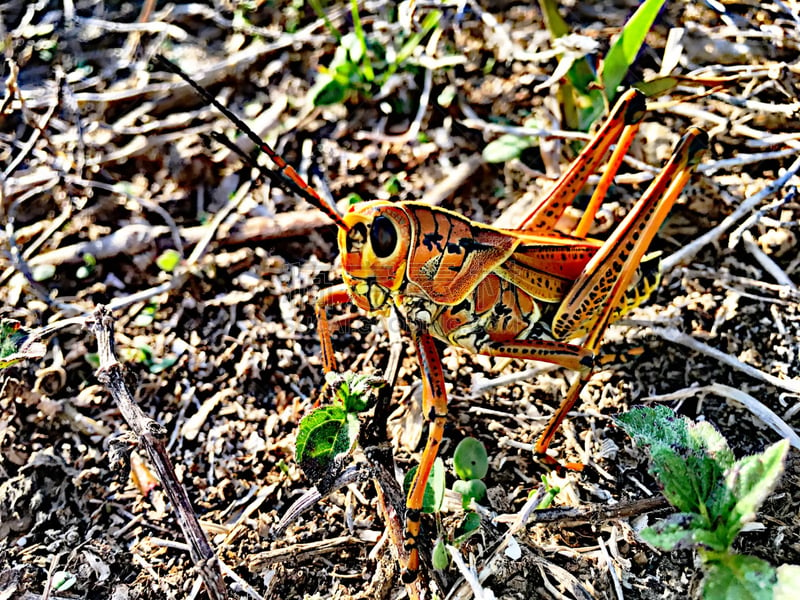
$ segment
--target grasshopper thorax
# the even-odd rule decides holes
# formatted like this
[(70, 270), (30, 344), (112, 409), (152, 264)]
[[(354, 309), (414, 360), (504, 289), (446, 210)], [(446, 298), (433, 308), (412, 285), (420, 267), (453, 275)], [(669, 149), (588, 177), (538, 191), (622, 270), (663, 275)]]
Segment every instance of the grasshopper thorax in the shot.
[(404, 284), (412, 230), (408, 217), (402, 209), (392, 203), (384, 201), (374, 201), (356, 205), (343, 217), (347, 229), (340, 229), (338, 240), (342, 260), (343, 278), (356, 305), (371, 313), (380, 312), (388, 308), (393, 296)]

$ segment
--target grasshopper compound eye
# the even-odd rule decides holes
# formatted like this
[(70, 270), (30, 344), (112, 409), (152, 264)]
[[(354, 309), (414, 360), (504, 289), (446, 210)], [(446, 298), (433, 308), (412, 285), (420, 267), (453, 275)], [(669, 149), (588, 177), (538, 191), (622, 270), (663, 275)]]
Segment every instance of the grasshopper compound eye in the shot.
[(395, 226), (390, 219), (384, 216), (378, 216), (373, 221), (370, 230), (370, 242), (375, 255), (380, 258), (386, 258), (392, 255), (397, 246), (398, 238), (398, 234)]

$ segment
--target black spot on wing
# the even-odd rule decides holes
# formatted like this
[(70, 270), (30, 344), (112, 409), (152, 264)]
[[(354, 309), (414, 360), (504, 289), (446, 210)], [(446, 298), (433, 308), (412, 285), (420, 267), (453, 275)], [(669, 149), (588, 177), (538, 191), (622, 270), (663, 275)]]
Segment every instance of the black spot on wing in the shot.
[(478, 242), (473, 238), (466, 238), (466, 237), (459, 240), (458, 244), (467, 253), (478, 251), (482, 251), (489, 250), (494, 247), (490, 245)]
[(434, 246), (435, 246), (437, 250), (442, 251), (442, 247), (441, 243), (443, 239), (442, 235), (435, 231), (435, 232), (426, 233), (423, 237), (423, 245), (429, 250), (427, 251), (432, 251)]

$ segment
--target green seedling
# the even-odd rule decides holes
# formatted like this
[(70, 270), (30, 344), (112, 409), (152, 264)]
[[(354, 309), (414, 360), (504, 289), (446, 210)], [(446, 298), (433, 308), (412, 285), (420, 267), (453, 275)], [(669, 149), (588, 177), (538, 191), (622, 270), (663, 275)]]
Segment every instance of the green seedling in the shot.
[(76, 277), (79, 279), (85, 279), (92, 275), (96, 269), (97, 261), (93, 254), (88, 253), (84, 253), (82, 257), (84, 264), (76, 270)]
[(369, 401), (373, 390), (384, 383), (379, 379), (361, 374), (347, 373), (340, 375), (329, 373), (326, 377), (328, 388), (332, 393), (332, 400), (331, 404), (316, 408), (301, 420), (295, 444), (295, 453), (297, 462), (309, 478), (318, 485), (332, 475), (337, 466), (352, 453), (356, 446), (360, 430), (359, 414), (370, 407)]
[(140, 363), (146, 367), (150, 373), (157, 374), (173, 366), (178, 360), (178, 356), (173, 356), (161, 359), (157, 358), (152, 349), (148, 345), (144, 345), (129, 349), (124, 353), (127, 360)]
[(677, 415), (667, 407), (659, 406), (655, 408), (639, 407), (618, 417), (617, 422), (639, 445), (647, 447), (651, 460), (650, 471), (662, 486), (664, 495), (679, 512), (639, 533), (645, 541), (663, 550), (693, 547), (698, 553), (705, 573), (702, 586), (704, 599), (737, 598), (760, 600), (776, 598), (798, 575), (798, 567), (785, 565), (777, 570), (761, 559), (734, 553), (731, 549), (734, 540), (745, 524), (753, 520), (759, 507), (776, 487), (782, 474), (789, 445), (788, 440), (783, 440), (765, 449), (762, 453), (736, 460), (726, 440), (707, 422), (695, 422)]
[[(354, 31), (342, 35), (329, 20), (326, 24), (339, 43), (329, 66), (320, 70), (320, 75), (313, 91), (313, 101), (316, 106), (332, 105), (359, 97), (372, 98), (391, 77), (400, 70), (410, 68), (410, 58), (425, 37), (438, 26), (442, 13), (437, 10), (430, 11), (423, 20), (419, 31), (411, 33), (397, 48), (387, 49), (377, 39), (367, 36), (360, 17), (356, 0), (351, 0), (351, 11)], [(326, 18), (318, 2), (314, 1), (311, 5), (320, 17)]]
[[(487, 492), (486, 484), (481, 480), (488, 473), (488, 456), (484, 445), (475, 438), (468, 437), (463, 439), (454, 450), (453, 463), (454, 472), (457, 478), (453, 485), (453, 491), (462, 495), (462, 509), (468, 510), (473, 501), (479, 503), (485, 500)], [(450, 561), (450, 555), (446, 548), (448, 543), (459, 546), (480, 529), (481, 523), (480, 515), (473, 511), (468, 511), (454, 532), (452, 536), (442, 536), (436, 543), (433, 553), (433, 561), (435, 568), (442, 570), (448, 568)]]
[(453, 484), (453, 490), (462, 495), (462, 506), (467, 510), (473, 498), (478, 504), (485, 499), (487, 490), (485, 484), (482, 480), (488, 471), (488, 456), (484, 445), (479, 441), (470, 437), (462, 440), (456, 448), (453, 458), (453, 463), (455, 474), (459, 479)]
[(156, 258), (156, 265), (163, 271), (169, 273), (173, 272), (180, 263), (182, 257), (180, 253), (173, 249), (167, 249)]
[[(576, 51), (562, 53), (562, 60), (570, 61), (568, 68), (561, 67), (566, 71), (566, 76), (562, 84), (561, 97), (567, 124), (570, 128), (585, 131), (604, 113), (606, 105), (612, 102), (617, 94), (617, 90), (638, 54), (655, 19), (666, 0), (645, 0), (627, 22), (619, 36), (612, 44), (599, 71), (587, 55), (579, 56)], [(554, 0), (538, 0), (553, 41), (570, 35), (570, 28), (558, 11), (558, 3)]]
[[(552, 78), (557, 79), (559, 74), (563, 74), (559, 96), (562, 106), (566, 126), (571, 130), (588, 131), (596, 120), (601, 117), (617, 95), (618, 89), (643, 45), (645, 37), (666, 0), (645, 0), (624, 26), (620, 34), (611, 46), (599, 72), (588, 55), (594, 53), (594, 45), (590, 44), (581, 50), (579, 41), (582, 36), (572, 36), (574, 43), (566, 43), (571, 33), (568, 25), (560, 14), (556, 0), (539, 0), (544, 19), (555, 45), (572, 46), (569, 50), (564, 49), (560, 56), (561, 63)], [(482, 154), (486, 162), (497, 163), (517, 158), (527, 149), (538, 144), (537, 137), (506, 134), (487, 144)], [(635, 86), (650, 95), (655, 92), (662, 93), (677, 85), (678, 79), (661, 78), (658, 84)]]
[[(536, 508), (539, 509), (545, 509), (550, 507), (555, 498), (561, 490), (560, 487), (551, 485), (547, 479), (546, 474), (541, 476), (542, 485), (544, 489), (544, 498), (539, 503)], [(529, 498), (538, 493), (538, 489), (534, 489), (529, 493)]]
[(36, 340), (40, 337), (42, 330), (30, 330), (23, 327), (18, 321), (11, 319), (1, 319), (0, 324), (0, 370), (27, 359), (40, 359), (46, 354), (46, 346)]

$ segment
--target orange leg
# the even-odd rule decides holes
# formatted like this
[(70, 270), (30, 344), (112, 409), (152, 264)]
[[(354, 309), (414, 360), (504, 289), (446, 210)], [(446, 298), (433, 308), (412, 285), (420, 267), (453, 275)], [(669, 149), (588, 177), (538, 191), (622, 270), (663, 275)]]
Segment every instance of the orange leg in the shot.
[(606, 194), (628, 151), (638, 129), (638, 124), (624, 129), (611, 156), (604, 172), (593, 193), (589, 203), (577, 227), (572, 233), (575, 237), (585, 238), (600, 206), (605, 198)]
[(419, 567), (419, 553), (418, 540), (420, 529), (421, 512), (426, 485), (443, 437), (447, 411), (447, 402), (442, 364), (434, 340), (431, 335), (425, 332), (412, 332), (416, 347), (421, 371), (423, 387), (423, 396), (422, 405), (424, 418), (430, 422), (430, 427), (427, 442), (409, 490), (406, 505), (406, 521), (405, 544), (409, 554), (408, 562), (402, 576), (404, 583), (412, 583), (416, 578)]
[(337, 367), (332, 345), (332, 333), (326, 310), (328, 306), (331, 306), (348, 303), (351, 299), (349, 291), (345, 284), (340, 284), (321, 291), (318, 296), (315, 302), (315, 310), (318, 326), (318, 331), (321, 347), (321, 356), (323, 368), (325, 373), (336, 371)]
[(594, 363), (594, 353), (583, 346), (556, 341), (531, 339), (533, 340), (517, 340), (501, 343), (490, 343), (480, 348), (478, 353), (489, 356), (521, 359), (552, 363), (569, 369), (581, 372), (591, 369)]
[[(625, 219), (589, 262), (562, 302), (553, 320), (552, 330), (555, 338), (568, 339), (586, 333), (583, 346), (591, 354), (597, 354), (601, 340), (649, 245), (683, 189), (707, 144), (707, 134), (696, 128), (691, 128), (682, 138), (668, 163)], [(585, 383), (589, 380), (592, 371), (590, 367), (581, 371), (558, 410), (551, 419), (536, 445), (536, 452), (542, 454), (546, 451), (553, 436), (567, 413), (576, 402)]]
[[(571, 205), (576, 196), (584, 186), (589, 176), (597, 170), (611, 145), (622, 135), (622, 139), (632, 138), (645, 112), (645, 96), (636, 90), (629, 90), (619, 100), (606, 121), (596, 135), (585, 147), (544, 199), (534, 208), (523, 222), (520, 230), (552, 232), (565, 209)], [(619, 166), (614, 167), (612, 162), (609, 184)]]

